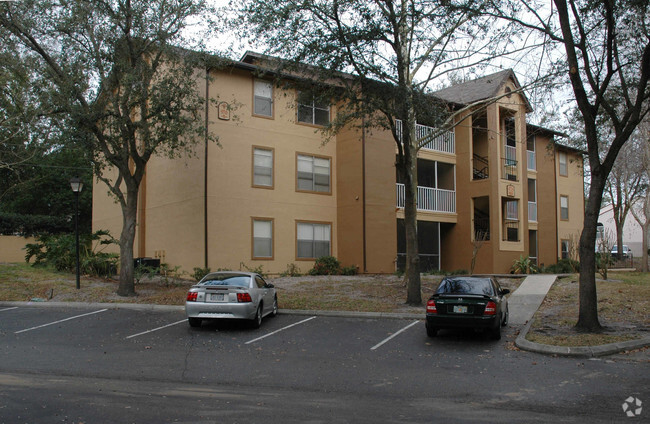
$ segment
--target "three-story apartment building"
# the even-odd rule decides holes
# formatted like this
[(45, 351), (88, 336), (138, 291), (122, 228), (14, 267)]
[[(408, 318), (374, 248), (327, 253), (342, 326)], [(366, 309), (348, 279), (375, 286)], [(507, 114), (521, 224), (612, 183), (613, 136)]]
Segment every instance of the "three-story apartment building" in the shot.
[[(197, 143), (195, 154), (183, 159), (152, 158), (140, 191), (137, 232), (134, 250), (137, 257), (154, 257), (188, 271), (195, 267), (242, 269), (263, 266), (266, 272), (280, 273), (293, 263), (305, 273), (319, 256), (334, 255), (346, 266), (354, 265), (363, 273), (393, 273), (405, 258), (403, 214), (404, 190), (395, 173), (396, 142), (388, 131), (347, 128), (325, 141), (319, 129), (336, 115), (336, 105), (324, 103), (259, 76), (261, 56), (250, 52), (229, 68), (209, 70), (212, 78), (205, 84), (206, 95), (218, 101), (207, 109), (209, 130), (219, 135), (220, 145)], [(469, 269), (475, 239), (485, 240), (477, 255), (475, 273), (507, 273), (515, 259), (528, 255), (539, 264), (550, 264), (571, 253), (573, 241), (582, 229), (583, 203), (582, 152), (555, 143), (556, 132), (526, 124), (526, 114), (532, 110), (512, 71), (505, 71), (433, 93), (454, 108), (490, 99), (495, 99), (460, 116), (454, 129), (421, 148), (418, 158), (418, 235), (423, 268), (450, 270)], [(121, 232), (121, 211), (98, 181), (94, 184), (93, 229), (108, 229), (114, 234)], [(425, 134), (433, 129), (418, 124), (418, 133)]]

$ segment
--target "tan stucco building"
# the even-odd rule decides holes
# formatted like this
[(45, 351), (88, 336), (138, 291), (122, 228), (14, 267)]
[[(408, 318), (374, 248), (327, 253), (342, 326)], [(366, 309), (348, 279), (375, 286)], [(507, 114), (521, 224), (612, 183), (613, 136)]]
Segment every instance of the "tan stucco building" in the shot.
[[(208, 111), (209, 130), (219, 136), (220, 145), (198, 142), (193, 157), (182, 159), (152, 158), (141, 187), (134, 252), (136, 257), (153, 257), (189, 272), (195, 267), (239, 269), (262, 267), (266, 273), (282, 273), (292, 263), (306, 273), (317, 257), (330, 254), (347, 266), (354, 265), (363, 273), (393, 273), (405, 256), (403, 222), (403, 188), (395, 176), (396, 145), (389, 131), (347, 128), (325, 142), (318, 128), (336, 115), (336, 106), (321, 103), (256, 76), (258, 55), (248, 54), (228, 69), (212, 70), (207, 94), (218, 101)], [(461, 118), (454, 131), (436, 139), (420, 150), (418, 165), (419, 196), (418, 224), (422, 262), (428, 268), (448, 270), (470, 269), (473, 241), (477, 236), (488, 238), (477, 254), (476, 273), (507, 273), (515, 259), (528, 255), (540, 264), (554, 264), (582, 229), (584, 207), (581, 151), (555, 144), (557, 133), (526, 124), (526, 114), (532, 110), (512, 71), (505, 71), (434, 93), (454, 107), (502, 95), (497, 102)], [(121, 231), (121, 212), (101, 182), (94, 182), (93, 230), (108, 229), (115, 235)]]

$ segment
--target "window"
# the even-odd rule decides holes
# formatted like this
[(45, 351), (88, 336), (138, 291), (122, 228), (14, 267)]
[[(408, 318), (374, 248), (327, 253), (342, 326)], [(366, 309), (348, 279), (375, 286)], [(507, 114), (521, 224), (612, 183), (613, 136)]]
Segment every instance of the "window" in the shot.
[(516, 200), (508, 200), (504, 202), (506, 206), (505, 208), (506, 212), (506, 220), (518, 220), (518, 201)]
[(330, 159), (321, 157), (310, 156), (299, 154), (297, 156), (297, 190), (302, 191), (309, 191), (323, 193), (330, 193)]
[(527, 166), (528, 170), (536, 171), (536, 161), (535, 142), (536, 140), (534, 135), (528, 135), (527, 140)]
[(505, 241), (518, 242), (519, 240), (518, 204), (518, 200), (504, 199), (503, 202), (503, 214), (504, 218), (503, 229), (503, 240)]
[(563, 220), (569, 220), (569, 206), (568, 197), (566, 196), (560, 196), (560, 219)]
[(302, 259), (315, 259), (324, 256), (329, 256), (331, 251), (330, 241), (331, 239), (331, 224), (325, 224), (298, 222), (297, 225), (297, 250), (296, 257)]
[(569, 257), (570, 240), (561, 240), (561, 258), (564, 259), (568, 259)]
[(254, 105), (253, 114), (266, 117), (273, 117), (273, 90), (271, 82), (258, 79), (254, 79)]
[(298, 95), (298, 114), (297, 118), (298, 122), (316, 125), (328, 125), (330, 118), (330, 107), (328, 103), (315, 98), (310, 94), (299, 92)]
[(559, 174), (562, 176), (568, 176), (567, 155), (565, 152), (559, 152)]
[(257, 218), (253, 218), (252, 224), (253, 230), (253, 259), (273, 259), (273, 219)]
[(273, 150), (259, 147), (253, 147), (253, 186), (256, 187), (273, 188), (273, 164), (274, 166)]

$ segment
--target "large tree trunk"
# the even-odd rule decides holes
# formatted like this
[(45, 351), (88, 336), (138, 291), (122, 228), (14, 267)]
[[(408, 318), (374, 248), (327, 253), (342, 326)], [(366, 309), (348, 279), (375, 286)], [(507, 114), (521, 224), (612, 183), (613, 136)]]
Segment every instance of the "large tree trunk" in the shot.
[(596, 232), (598, 216), (602, 199), (602, 185), (592, 179), (592, 183), (589, 196), (585, 210), (583, 230), (580, 239), (580, 267), (579, 290), (579, 315), (576, 327), (577, 331), (592, 332), (600, 331), (602, 327), (598, 319), (596, 282), (595, 277), (596, 269), (595, 252)]
[(132, 188), (127, 188), (126, 204), (122, 206), (123, 220), (123, 226), (120, 238), (120, 279), (117, 294), (121, 296), (135, 296), (134, 269), (134, 241), (136, 232), (138, 188)]
[(406, 151), (407, 156), (405, 167), (409, 170), (404, 174), (405, 194), (405, 209), (404, 207), (405, 221), (406, 253), (407, 300), (406, 303), (410, 305), (421, 305), (422, 301), (421, 297), (420, 262), (418, 246), (417, 217), (417, 151), (410, 153), (416, 149), (411, 148)]

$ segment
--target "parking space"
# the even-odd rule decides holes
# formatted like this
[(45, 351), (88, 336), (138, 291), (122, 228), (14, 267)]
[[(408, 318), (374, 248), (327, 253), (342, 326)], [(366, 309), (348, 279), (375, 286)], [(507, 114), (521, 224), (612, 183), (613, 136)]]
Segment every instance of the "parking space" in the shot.
[(12, 361), (20, 369), (29, 357), (30, 369), (68, 368), (73, 361), (77, 367), (98, 371), (114, 362), (127, 361), (145, 373), (166, 362), (169, 368), (190, 376), (195, 370), (188, 363), (218, 364), (219, 367), (236, 369), (242, 361), (286, 360), (295, 363), (326, 362), (335, 357), (344, 362), (362, 358), (370, 360), (392, 360), (396, 358), (432, 355), (432, 345), (439, 354), (461, 348), (475, 348), (478, 353), (497, 344), (478, 335), (441, 334), (439, 338), (431, 339), (426, 336), (423, 320), (412, 320), (286, 315), (265, 319), (260, 329), (251, 329), (244, 321), (204, 322), (200, 329), (188, 326), (183, 310), (178, 309), (155, 311), (98, 308), (90, 309), (25, 306), (21, 307), (0, 307), (0, 337), (4, 338), (0, 352), (7, 360), (4, 365), (10, 368)]

